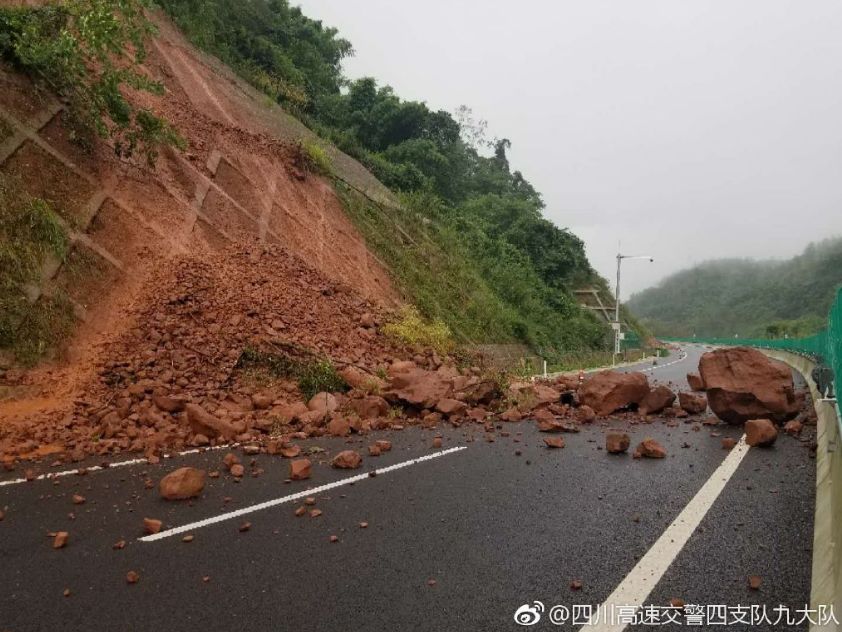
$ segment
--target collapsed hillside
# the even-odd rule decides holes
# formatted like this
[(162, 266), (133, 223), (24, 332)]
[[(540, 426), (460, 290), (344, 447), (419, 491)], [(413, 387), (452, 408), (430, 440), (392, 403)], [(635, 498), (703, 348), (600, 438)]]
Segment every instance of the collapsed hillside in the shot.
[[(117, 4), (97, 3), (102, 22), (77, 20), (91, 8), (87, 0), (74, 0), (56, 7), (0, 10), (5, 36), (0, 48), (0, 192), (5, 205), (0, 227), (4, 258), (0, 348), (0, 454), (15, 458), (59, 453), (74, 457), (128, 450), (148, 452), (203, 444), (202, 434), (179, 426), (180, 417), (162, 416), (154, 398), (194, 403), (237, 426), (243, 441), (256, 429), (241, 422), (246, 400), (266, 400), (275, 413), (321, 389), (340, 392), (350, 386), (336, 371), (350, 366), (368, 376), (382, 375), (394, 362), (413, 357), (422, 367), (453, 369), (454, 362), (425, 345), (442, 341), (441, 352), (451, 348), (446, 322), (461, 342), (524, 342), (545, 348), (594, 348), (602, 344), (606, 327), (575, 304), (568, 290), (573, 280), (605, 286), (588, 266), (579, 240), (540, 218), (540, 198), (504, 158), (505, 142), (491, 160), (467, 152), (503, 189), (467, 199), (458, 208), (428, 191), (397, 197), (358, 162), (327, 144), (216, 60), (196, 51), (166, 19), (158, 15), (154, 37), (142, 13), (120, 16)], [(408, 300), (439, 321), (420, 337), (426, 325), (413, 316), (402, 324), (396, 309)], [(85, 32), (116, 17), (102, 50), (85, 51)], [(71, 41), (65, 48), (50, 47), (51, 39)], [(116, 32), (134, 42), (108, 40)], [(143, 7), (143, 2), (127, 2), (119, 7)]]

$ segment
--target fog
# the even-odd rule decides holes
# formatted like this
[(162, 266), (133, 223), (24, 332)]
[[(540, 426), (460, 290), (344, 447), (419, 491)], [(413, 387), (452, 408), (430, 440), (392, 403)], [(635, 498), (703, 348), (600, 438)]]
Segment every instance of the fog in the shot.
[(304, 13), (337, 28), (354, 45), (355, 55), (343, 64), (349, 77), (371, 76), (394, 87), (399, 96), (451, 111), (464, 104), (488, 123), (489, 135), (511, 139), (510, 161), (544, 196), (547, 217), (584, 239), (592, 264), (613, 283), (618, 242), (624, 254), (653, 254), (655, 263), (637, 259), (623, 264), (623, 297), (683, 268), (712, 257), (789, 257), (799, 252), (809, 242), (842, 232), (842, 36), (842, 2), (835, 0), (645, 1), (471, 1), (300, 0)]

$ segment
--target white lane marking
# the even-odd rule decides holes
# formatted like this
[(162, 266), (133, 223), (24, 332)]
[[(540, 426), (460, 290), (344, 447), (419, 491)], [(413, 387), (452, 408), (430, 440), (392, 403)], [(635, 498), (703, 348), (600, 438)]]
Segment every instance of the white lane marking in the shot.
[[(144, 542), (152, 542), (208, 526), (282, 504), (287, 503), (345, 485), (370, 479), (370, 473), (366, 473), (349, 477), (282, 497), (233, 511), (150, 535), (138, 539)], [(376, 469), (377, 475), (388, 473), (419, 463), (464, 450), (468, 446), (459, 446), (381, 468)]]
[[(77, 474), (82, 469), (89, 473), (107, 470), (113, 468), (123, 467), (141, 464), (149, 464), (148, 458), (139, 458), (111, 463), (106, 467), (100, 466), (90, 466), (56, 472), (51, 472), (34, 477), (32, 481), (48, 480)], [(172, 454), (165, 454), (160, 458), (168, 459), (211, 451), (237, 447), (239, 443), (233, 443), (205, 448), (196, 448)], [(0, 487), (30, 482), (25, 478), (18, 478), (5, 481), (0, 481)]]
[(683, 354), (678, 359), (668, 363), (661, 365), (656, 365), (648, 367), (643, 369), (643, 371), (652, 371), (674, 365), (685, 360), (688, 356), (687, 352), (682, 352)]
[(627, 623), (616, 623), (613, 609), (622, 606), (641, 606), (675, 559), (718, 497), (748, 452), (749, 448), (744, 435), (693, 498), (644, 556), (612, 593), (598, 610), (598, 620), (579, 628), (581, 632), (620, 632), (626, 628)]

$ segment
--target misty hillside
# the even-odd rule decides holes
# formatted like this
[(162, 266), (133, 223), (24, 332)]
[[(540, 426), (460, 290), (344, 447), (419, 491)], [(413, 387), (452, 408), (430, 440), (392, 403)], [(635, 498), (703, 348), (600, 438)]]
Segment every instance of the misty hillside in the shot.
[(629, 308), (650, 327), (657, 336), (761, 336), (778, 337), (786, 335), (797, 336), (813, 333), (823, 326), (836, 289), (842, 282), (842, 238), (837, 237), (811, 244), (798, 256), (782, 261), (758, 261), (743, 259), (725, 259), (713, 260), (669, 276), (657, 286), (635, 294), (628, 302)]

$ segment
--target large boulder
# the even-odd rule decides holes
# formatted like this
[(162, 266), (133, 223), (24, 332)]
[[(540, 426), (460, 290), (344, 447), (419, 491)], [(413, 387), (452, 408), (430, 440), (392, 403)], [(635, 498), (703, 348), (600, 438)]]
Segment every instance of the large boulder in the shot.
[(768, 447), (775, 443), (778, 435), (778, 431), (774, 424), (767, 419), (755, 419), (746, 421), (744, 426), (746, 437), (746, 443), (750, 446)]
[(404, 370), (395, 370), (393, 365), (390, 389), (383, 394), (387, 400), (406, 403), (419, 408), (432, 408), (441, 400), (449, 397), (452, 391), (452, 377), (441, 371), (429, 371), (412, 366), (401, 367)]
[(703, 355), (699, 364), (699, 371), (706, 388), (708, 404), (718, 417), (729, 424), (741, 424), (751, 419), (767, 418), (782, 423), (796, 416), (803, 404), (803, 395), (796, 393), (790, 368), (784, 364), (769, 358), (758, 350), (744, 347), (735, 347), (714, 350)]
[(666, 408), (672, 406), (676, 398), (675, 393), (668, 387), (664, 385), (658, 385), (647, 394), (639, 404), (639, 411), (643, 414), (655, 414), (660, 412)]
[(583, 383), (579, 391), (579, 399), (581, 404), (589, 406), (599, 415), (608, 415), (618, 410), (634, 405), (639, 405), (650, 392), (646, 375), (638, 372), (623, 373), (607, 370), (595, 374)]

